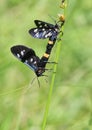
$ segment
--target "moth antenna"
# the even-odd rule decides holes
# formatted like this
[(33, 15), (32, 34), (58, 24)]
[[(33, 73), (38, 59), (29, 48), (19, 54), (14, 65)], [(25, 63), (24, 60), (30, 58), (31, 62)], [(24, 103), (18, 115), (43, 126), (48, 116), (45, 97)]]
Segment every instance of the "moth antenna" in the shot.
[(36, 75), (31, 81), (31, 85), (32, 85), (34, 81), (37, 77)]
[(55, 25), (57, 23), (54, 17), (50, 15), (47, 15), (54, 21)]
[(48, 75), (40, 75), (43, 76), (48, 77)]
[(48, 83), (48, 81), (45, 77), (45, 82)]
[(40, 82), (37, 76), (38, 85), (40, 89)]
[(31, 84), (31, 86), (37, 77), (38, 86), (40, 87), (40, 83), (37, 76), (36, 76), (32, 79)]

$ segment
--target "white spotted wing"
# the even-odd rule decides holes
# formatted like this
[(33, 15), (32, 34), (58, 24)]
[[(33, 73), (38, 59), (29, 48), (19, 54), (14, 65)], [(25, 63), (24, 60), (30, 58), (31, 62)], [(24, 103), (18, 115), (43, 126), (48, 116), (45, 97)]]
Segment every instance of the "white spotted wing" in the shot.
[(34, 21), (37, 27), (35, 28), (30, 29), (29, 32), (34, 38), (44, 39), (49, 38), (52, 36), (56, 37), (58, 33), (58, 26), (56, 25), (51, 24), (43, 21), (37, 20)]
[(22, 62), (28, 66), (33, 70), (36, 71), (38, 68), (38, 64), (40, 60), (38, 56), (37, 57), (33, 49), (27, 47), (22, 45), (17, 45), (12, 47), (11, 46), (11, 51), (15, 57), (16, 57)]

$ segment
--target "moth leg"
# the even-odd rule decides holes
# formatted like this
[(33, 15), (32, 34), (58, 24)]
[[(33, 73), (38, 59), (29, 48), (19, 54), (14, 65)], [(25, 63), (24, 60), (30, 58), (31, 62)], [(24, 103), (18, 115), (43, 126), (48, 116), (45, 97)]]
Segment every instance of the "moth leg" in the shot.
[(44, 62), (52, 64), (59, 64), (56, 62), (52, 62), (44, 61)]
[(64, 34), (62, 30), (60, 30), (59, 33), (60, 34), (63, 36), (63, 34)]
[(50, 72), (53, 71), (53, 73), (57, 73), (52, 70), (54, 69), (45, 69), (45, 70)]
[(48, 75), (40, 75), (43, 76), (48, 77)]
[(52, 71), (54, 69), (45, 69), (45, 71)]
[(57, 38), (57, 41), (61, 41), (62, 39), (61, 38)]
[[(63, 31), (61, 31), (63, 30), (59, 31), (60, 36), (62, 37), (63, 35)], [(59, 38), (55, 38), (58, 40), (56, 41), (61, 41), (63, 39)]]

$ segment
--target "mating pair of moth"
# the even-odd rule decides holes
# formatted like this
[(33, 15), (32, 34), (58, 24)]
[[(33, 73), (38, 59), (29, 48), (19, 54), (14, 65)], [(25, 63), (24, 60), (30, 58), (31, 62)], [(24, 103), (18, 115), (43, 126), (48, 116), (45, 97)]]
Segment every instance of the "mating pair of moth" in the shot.
[(38, 57), (33, 49), (25, 46), (23, 45), (18, 45), (11, 47), (11, 51), (15, 57), (19, 59), (22, 62), (32, 69), (35, 73), (37, 77), (41, 76), (45, 76), (42, 74), (47, 70), (49, 69), (46, 69), (46, 64), (49, 63), (55, 63), (53, 62), (48, 62), (49, 57), (51, 53), (51, 51), (57, 39), (58, 35), (62, 32), (61, 30), (63, 25), (65, 21), (65, 19), (63, 15), (60, 15), (59, 17), (59, 21), (54, 23), (56, 24), (54, 25), (43, 21), (37, 20), (34, 21), (34, 22), (36, 26), (36, 28), (33, 28), (29, 30), (29, 34), (35, 38), (41, 39), (45, 39), (47, 38), (49, 39), (48, 43), (46, 47), (46, 50), (44, 54), (41, 58)]

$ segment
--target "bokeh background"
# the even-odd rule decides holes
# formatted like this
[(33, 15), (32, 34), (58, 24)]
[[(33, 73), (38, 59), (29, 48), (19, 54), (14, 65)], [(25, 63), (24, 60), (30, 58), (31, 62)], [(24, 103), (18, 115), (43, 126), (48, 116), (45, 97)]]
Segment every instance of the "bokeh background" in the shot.
[[(40, 130), (43, 119), (46, 103), (50, 85), (53, 72), (45, 72), (48, 76), (45, 81), (44, 77), (39, 78), (40, 82), (40, 88), (38, 87), (38, 83), (36, 79), (31, 86), (31, 80), (35, 77), (34, 72), (20, 62), (11, 54), (10, 49), (13, 45), (23, 44), (30, 47), (34, 49), (37, 55), (40, 57), (43, 55), (48, 40), (41, 40), (32, 38), (28, 33), (29, 29), (35, 26), (33, 20), (38, 19), (49, 22), (54, 24), (54, 21), (48, 15), (52, 16), (57, 20), (57, 14), (64, 12), (59, 6), (61, 1), (59, 0), (0, 0), (0, 130)], [(59, 58), (54, 87), (50, 107), (46, 128), (46, 130), (92, 130), (92, 0), (68, 0), (68, 5), (66, 9), (66, 22), (64, 28), (64, 34), (62, 40), (61, 50)], [(55, 54), (56, 48), (58, 43), (56, 43), (51, 54), (50, 61), (54, 61)], [(53, 68), (53, 65), (47, 65), (48, 68)]]

